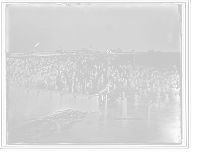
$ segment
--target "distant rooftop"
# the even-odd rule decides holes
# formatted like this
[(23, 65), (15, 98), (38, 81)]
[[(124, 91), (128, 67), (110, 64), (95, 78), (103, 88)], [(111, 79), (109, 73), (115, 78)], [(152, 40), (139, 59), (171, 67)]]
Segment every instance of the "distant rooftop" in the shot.
[(58, 52), (54, 51), (39, 51), (32, 53), (35, 55), (45, 55), (54, 54), (58, 54)]

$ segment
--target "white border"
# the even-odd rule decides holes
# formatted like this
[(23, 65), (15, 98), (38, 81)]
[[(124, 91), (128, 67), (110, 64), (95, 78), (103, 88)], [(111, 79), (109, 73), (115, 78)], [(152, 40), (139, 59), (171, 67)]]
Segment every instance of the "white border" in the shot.
[[(101, 3), (105, 2), (110, 3), (108, 2), (118, 3), (116, 2), (125, 3), (131, 2), (132, 3), (136, 2), (140, 3), (144, 2), (149, 3), (185, 3), (185, 39), (186, 43), (185, 50), (185, 76), (186, 88), (185, 86), (186, 92), (185, 91), (186, 97), (186, 146), (162, 146), (164, 145), (158, 146), (149, 146), (148, 144), (144, 144), (145, 146), (141, 146), (142, 144), (139, 144), (139, 146), (132, 146), (128, 144), (124, 143), (124, 145), (129, 145), (131, 146), (122, 146), (111, 144), (108, 146), (103, 146), (103, 144), (102, 144), (98, 146), (92, 146), (95, 145), (99, 145), (97, 144), (92, 144), (90, 147), (88, 143), (87, 146), (83, 146), (84, 144), (80, 144), (80, 146), (77, 146), (74, 144), (70, 146), (55, 146), (57, 145), (51, 146), (39, 146), (41, 145), (35, 146), (2, 146), (2, 121), (1, 123), (2, 118), (0, 118), (0, 126), (1, 130), (0, 135), (0, 148), (5, 149), (22, 148), (20, 149), (31, 148), (35, 149), (38, 148), (89, 148), (128, 148), (144, 148), (165, 148), (163, 149), (172, 148), (189, 148), (189, 99), (189, 5), (188, 0), (156, 0), (152, 1), (148, 0), (144, 0), (136, 1), (126, 0), (126, 2), (121, 1), (117, 0), (113, 1), (104, 1), (106, 0), (99, 1), (95, 0), (91, 1), (80, 0), (77, 2), (91, 2), (95, 3), (101, 2)], [(32, 1), (33, 0), (29, 0), (25, 2), (21, 1), (23, 3), (30, 2), (37, 2), (41, 3), (42, 2), (38, 0)], [(3, 2), (7, 3), (16, 2), (21, 2), (19, 1), (13, 0), (11, 1), (0, 1)], [(49, 0), (43, 0), (43, 2), (47, 2), (52, 3), (57, 1), (54, 0), (55, 1)], [(2, 109), (3, 105), (1, 101), (2, 106), (0, 110), (0, 115), (2, 115)], [(1, 84), (0, 89), (1, 89), (2, 84), (2, 80), (1, 78), (0, 83)], [(61, 1), (57, 0), (60, 2), (67, 3), (67, 1)], [(0, 11), (0, 14), (2, 18), (2, 11)], [(2, 64), (2, 54), (0, 58)], [(2, 96), (2, 91), (0, 94), (1, 98)], [(2, 74), (1, 72), (1, 76), (4, 77)], [(2, 51), (2, 47), (1, 45), (1, 49)], [(0, 68), (1, 70), (2, 72), (2, 68)], [(69, 1), (72, 2), (74, 1)]]
[(185, 14), (185, 46), (186, 44), (185, 49), (185, 81), (186, 85), (185, 89), (186, 99), (186, 146), (189, 146), (189, 106), (190, 108), (189, 103), (189, 82), (190, 84), (189, 79), (189, 53), (190, 55), (189, 50), (189, 5), (190, 4), (186, 3)]

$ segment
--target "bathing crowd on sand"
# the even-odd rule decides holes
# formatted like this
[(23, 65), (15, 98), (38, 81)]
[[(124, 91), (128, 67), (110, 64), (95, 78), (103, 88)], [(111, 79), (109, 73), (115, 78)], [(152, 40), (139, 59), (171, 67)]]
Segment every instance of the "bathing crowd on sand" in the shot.
[[(107, 82), (107, 67), (106, 58), (101, 56), (93, 55), (94, 56), (86, 55), (77, 55), (75, 56), (64, 56), (28, 58), (14, 58), (13, 60), (9, 59), (7, 62), (7, 82), (9, 85), (13, 85), (22, 87), (33, 88), (39, 83), (43, 84), (42, 89), (48, 90), (53, 84), (55, 90), (58, 89), (57, 82), (58, 81), (63, 84), (62, 91), (73, 92), (73, 87), (75, 87), (78, 93), (87, 93), (94, 88), (98, 91), (100, 86), (104, 86)], [(149, 105), (164, 105), (169, 99), (167, 92), (169, 89), (173, 89), (176, 97), (180, 99), (181, 77), (175, 65), (172, 69), (162, 69), (156, 68), (152, 66), (141, 65), (137, 64), (135, 65), (128, 64), (128, 65), (116, 63), (111, 63), (109, 66), (109, 72), (110, 78), (115, 77), (112, 81), (116, 82), (108, 85), (114, 89), (118, 83), (122, 83), (124, 86), (131, 85), (136, 91), (134, 95), (134, 103), (139, 104), (140, 96), (144, 95), (148, 96), (148, 92), (153, 91), (157, 92), (156, 96), (157, 98), (156, 103), (149, 99)], [(165, 92), (165, 101), (160, 101), (161, 95), (161, 91)]]

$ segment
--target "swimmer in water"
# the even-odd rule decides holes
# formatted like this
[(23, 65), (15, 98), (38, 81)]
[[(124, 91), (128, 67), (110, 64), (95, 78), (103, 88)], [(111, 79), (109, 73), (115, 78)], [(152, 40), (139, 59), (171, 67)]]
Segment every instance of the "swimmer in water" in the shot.
[(169, 100), (169, 96), (166, 92), (165, 97), (165, 101), (168, 102)]
[(162, 96), (160, 93), (161, 92), (157, 92), (156, 98), (157, 97), (158, 98)]
[(101, 101), (103, 101), (104, 95), (103, 93), (101, 96)]

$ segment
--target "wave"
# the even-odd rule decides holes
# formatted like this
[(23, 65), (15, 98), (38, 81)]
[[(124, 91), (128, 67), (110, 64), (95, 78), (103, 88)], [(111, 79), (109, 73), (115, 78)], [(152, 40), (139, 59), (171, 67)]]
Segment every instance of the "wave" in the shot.
[[(59, 132), (59, 130), (69, 129), (74, 123), (81, 121), (85, 117), (87, 113), (80, 112), (78, 111), (74, 111), (69, 109), (69, 110), (55, 112), (53, 115), (46, 117), (40, 118), (14, 129), (11, 131), (7, 133), (7, 143), (10, 144), (21, 144), (33, 142), (41, 142), (39, 141), (43, 138), (46, 138), (50, 136)], [(34, 119), (29, 119), (32, 120)]]

